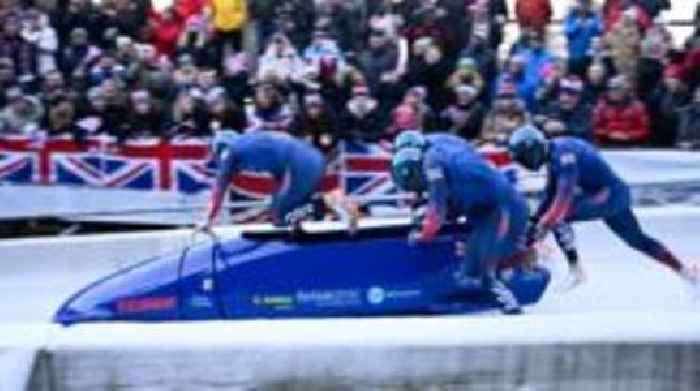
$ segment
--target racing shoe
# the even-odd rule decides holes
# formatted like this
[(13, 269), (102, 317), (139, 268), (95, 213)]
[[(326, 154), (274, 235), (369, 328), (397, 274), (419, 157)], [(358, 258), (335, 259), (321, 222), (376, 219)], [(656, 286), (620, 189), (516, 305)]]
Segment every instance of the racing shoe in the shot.
[(519, 315), (523, 313), (522, 309), (517, 299), (511, 290), (501, 281), (495, 278), (489, 278), (487, 285), (489, 290), (502, 312), (507, 315)]

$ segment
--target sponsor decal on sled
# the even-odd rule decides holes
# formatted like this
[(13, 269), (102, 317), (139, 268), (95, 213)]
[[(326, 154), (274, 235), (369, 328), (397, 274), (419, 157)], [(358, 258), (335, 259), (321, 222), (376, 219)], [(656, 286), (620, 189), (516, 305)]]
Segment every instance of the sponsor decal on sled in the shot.
[(388, 301), (403, 300), (407, 300), (419, 298), (422, 294), (421, 289), (385, 289), (379, 286), (375, 286), (368, 289), (366, 294), (367, 302), (374, 305), (378, 305)]
[(290, 295), (263, 295), (257, 294), (252, 296), (251, 301), (253, 305), (264, 307), (268, 307), (273, 309), (278, 310), (290, 309), (294, 307), (295, 303), (295, 298)]
[(214, 305), (211, 298), (207, 296), (201, 295), (194, 295), (190, 297), (189, 302), (189, 306), (193, 308), (210, 308), (214, 307)]
[(358, 306), (362, 305), (362, 296), (360, 290), (350, 289), (340, 289), (338, 290), (306, 290), (298, 291), (295, 296), (297, 303), (301, 305), (309, 305), (326, 308), (333, 307), (341, 307)]
[(117, 302), (117, 311), (121, 313), (138, 313), (154, 311), (162, 311), (174, 309), (177, 304), (176, 298), (171, 296), (167, 297), (154, 297), (136, 298), (122, 299)]

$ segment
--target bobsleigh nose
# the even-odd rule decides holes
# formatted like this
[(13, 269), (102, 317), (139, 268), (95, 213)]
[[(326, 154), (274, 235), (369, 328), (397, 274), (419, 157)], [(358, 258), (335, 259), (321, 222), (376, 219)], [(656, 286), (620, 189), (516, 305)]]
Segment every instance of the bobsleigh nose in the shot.
[(53, 322), (68, 326), (77, 323), (103, 321), (112, 319), (113, 315), (112, 312), (99, 306), (90, 307), (86, 308), (82, 308), (75, 303), (75, 300), (70, 300), (62, 306), (55, 314), (53, 318)]

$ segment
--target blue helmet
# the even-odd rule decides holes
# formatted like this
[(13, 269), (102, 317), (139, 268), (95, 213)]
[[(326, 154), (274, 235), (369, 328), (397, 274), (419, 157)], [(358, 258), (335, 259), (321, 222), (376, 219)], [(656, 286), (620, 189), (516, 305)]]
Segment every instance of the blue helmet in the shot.
[(514, 160), (526, 168), (532, 170), (539, 170), (545, 162), (547, 158), (548, 148), (548, 142), (543, 133), (534, 126), (529, 124), (520, 127), (512, 134), (509, 140), (509, 150)]
[(404, 148), (412, 148), (423, 149), (426, 144), (425, 138), (421, 132), (416, 130), (406, 130), (397, 135), (394, 141), (394, 151), (398, 152), (399, 151)]
[(392, 177), (394, 182), (399, 189), (406, 191), (412, 191), (417, 192), (425, 190), (425, 181), (423, 175), (423, 151), (418, 148), (405, 146), (395, 154), (392, 160)]
[(216, 158), (220, 156), (221, 152), (227, 148), (231, 145), (235, 143), (240, 134), (232, 130), (222, 130), (215, 133), (210, 142), (209, 151), (212, 156)]

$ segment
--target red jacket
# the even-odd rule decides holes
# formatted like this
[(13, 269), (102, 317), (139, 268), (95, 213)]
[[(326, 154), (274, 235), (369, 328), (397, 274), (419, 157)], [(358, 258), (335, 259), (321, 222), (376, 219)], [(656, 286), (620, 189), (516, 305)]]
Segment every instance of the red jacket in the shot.
[(518, 24), (521, 26), (534, 28), (542, 32), (548, 23), (551, 21), (552, 11), (550, 0), (516, 0), (516, 13)]
[(176, 2), (175, 9), (176, 14), (183, 20), (188, 20), (186, 19), (193, 15), (201, 14), (203, 10), (207, 0), (181, 0)]
[(157, 15), (152, 18), (154, 29), (153, 27), (151, 43), (155, 46), (158, 55), (172, 56), (175, 52), (177, 48), (177, 43), (183, 28), (183, 24), (180, 18), (176, 16), (176, 17), (168, 21)]
[(595, 135), (598, 141), (602, 143), (627, 144), (634, 144), (642, 142), (648, 139), (650, 135), (650, 130), (649, 117), (646, 109), (644, 105), (641, 101), (635, 99), (630, 101), (626, 104), (616, 105), (611, 104), (607, 99), (603, 98), (596, 107), (593, 116), (593, 123)]

